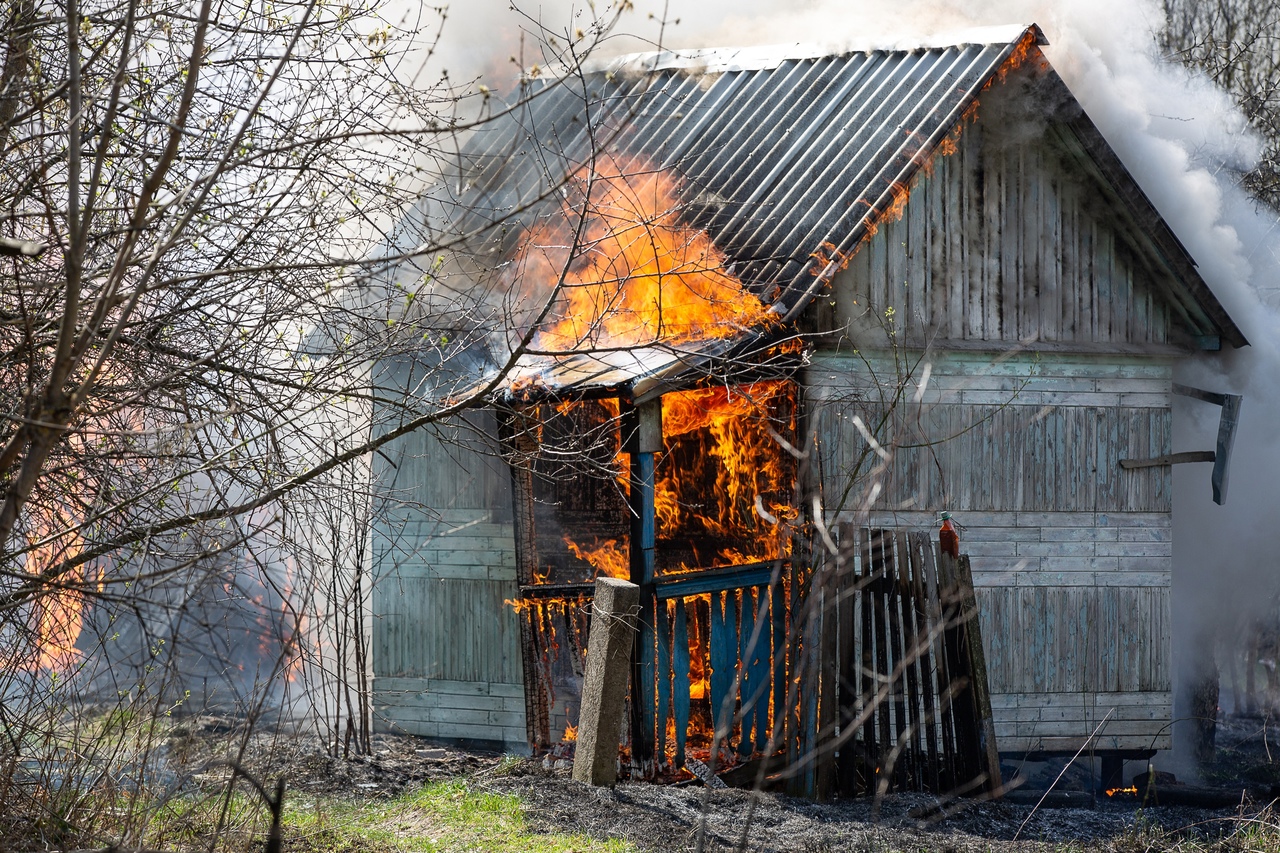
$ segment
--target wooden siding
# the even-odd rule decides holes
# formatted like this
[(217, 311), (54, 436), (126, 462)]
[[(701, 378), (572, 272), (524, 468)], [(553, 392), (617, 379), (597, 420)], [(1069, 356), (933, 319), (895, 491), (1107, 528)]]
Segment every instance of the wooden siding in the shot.
[(1082, 743), (1081, 733), (1096, 734), (1091, 745), (1097, 750), (1154, 750), (1171, 748), (1172, 699), (1169, 692), (1144, 691), (1139, 693), (1111, 692), (1029, 693), (992, 695), (992, 707), (996, 722), (997, 740), (1002, 751), (1014, 752), (1039, 751), (1052, 752), (1075, 751)]
[[(1169, 453), (1171, 363), (1160, 359), (1107, 355), (949, 353), (930, 358), (928, 383), (919, 391), (925, 366), (919, 355), (821, 353), (808, 369), (810, 420), (820, 460), (829, 522), (934, 532), (939, 509), (951, 509), (961, 525), (962, 552), (970, 554), (1001, 751), (1076, 749), (1113, 706), (1117, 709), (1100, 737), (1099, 748), (1141, 750), (1167, 745), (1171, 686), (1169, 596), (1172, 556), (1169, 468), (1145, 469), (1141, 478), (1119, 468), (1118, 459)], [(879, 458), (866, 453), (867, 443), (852, 422), (857, 414), (893, 454), (879, 475), (884, 490), (868, 512), (859, 510)], [(861, 474), (843, 504), (836, 500), (855, 469)], [(896, 395), (911, 402), (890, 405)]]
[(485, 682), (433, 680), (426, 691), (420, 679), (378, 677), (374, 679), (374, 690), (382, 729), (438, 738), (500, 741), (518, 749), (525, 741), (523, 686)]
[(988, 652), (988, 679), (992, 693), (1076, 693), (1169, 691), (1171, 687), (1168, 657), (1161, 645), (1149, 639), (1168, 637), (1169, 601), (1168, 587), (1073, 587), (1035, 586), (1027, 587), (988, 587), (983, 590), (981, 617), (984, 642)]
[(509, 467), (496, 453), (496, 447), (477, 441), (477, 435), (495, 435), (497, 429), (495, 416), (488, 412), (472, 414), (470, 423), (445, 423), (405, 435), (386, 448), (376, 468), (383, 515), (400, 516), (409, 522), (416, 518), (476, 518), (475, 510), (491, 513), (494, 520), (509, 520), (511, 512)]
[[(1171, 452), (1172, 421), (1168, 398), (1171, 379), (1168, 366), (1133, 365), (1136, 376), (1080, 376), (1080, 362), (1037, 363), (1028, 356), (1002, 362), (997, 373), (966, 375), (961, 371), (973, 362), (938, 362), (930, 379), (931, 390), (917, 403), (912, 399), (916, 380), (903, 379), (905, 401), (893, 402), (893, 388), (871, 387), (856, 377), (859, 363), (850, 358), (822, 358), (810, 372), (811, 386), (818, 386), (814, 425), (828, 494), (842, 491), (851, 475), (862, 482), (881, 461), (869, 453), (853, 419), (856, 414), (894, 454), (889, 464), (875, 475), (883, 489), (882, 503), (891, 506), (927, 506), (962, 511), (1169, 512), (1173, 482), (1168, 466), (1123, 471), (1118, 463), (1121, 458), (1149, 458)], [(897, 382), (895, 373), (880, 371), (884, 383)]]
[(820, 328), (839, 328), (850, 323), (852, 340), (864, 346), (890, 326), (908, 341), (1027, 341), (1105, 344), (1162, 344), (1170, 342), (1172, 308), (1150, 283), (1168, 271), (1153, 271), (1126, 236), (1134, 226), (1123, 218), (1113, 194), (1104, 192), (1078, 145), (1071, 145), (1054, 125), (1015, 115), (985, 102), (980, 114), (991, 116), (963, 129), (954, 154), (935, 158), (931, 171), (915, 180), (899, 220), (882, 222), (878, 232), (862, 245), (833, 286), (833, 298), (817, 308)]
[[(1106, 706), (1092, 719), (1075, 713), (1078, 708), (1119, 702), (1105, 735), (1108, 748), (1142, 750), (1168, 743), (1171, 687), (1170, 655), (1172, 627), (1169, 614), (1172, 549), (1171, 518), (1169, 513), (957, 512), (961, 525), (961, 551), (970, 554), (1001, 751), (1077, 748), (1106, 713)], [(876, 510), (865, 518), (869, 525), (933, 531), (937, 524), (935, 512)], [(1014, 705), (1050, 701), (1057, 710), (1027, 719), (1006, 710)]]
[[(374, 589), (373, 655), (375, 716), (380, 727), (427, 736), (477, 739), (517, 746), (525, 743), (523, 684), (519, 652), (519, 626), (508, 601), (517, 597), (513, 526), (484, 522), (482, 513), (472, 523), (460, 522), (456, 510), (448, 525), (437, 519), (399, 522), (395, 527), (375, 526), (375, 553), (381, 557)], [(491, 696), (502, 696), (504, 701), (495, 705)]]
[(385, 578), (378, 583), (382, 591), (377, 672), (390, 676), (479, 682), (522, 683), (519, 658), (515, 647), (519, 632), (503, 618), (505, 600), (513, 598), (514, 590), (512, 582), (402, 576), (398, 578)]
[[(523, 679), (520, 662), (518, 621), (507, 601), (518, 597), (508, 468), (485, 437), (497, 433), (492, 414), (480, 413), (469, 424), (460, 421), (407, 435), (388, 445), (373, 461), (379, 497), (372, 534), (374, 565), (372, 652), (375, 723), (379, 728), (433, 737), (490, 741), (520, 749), (526, 742)], [(413, 388), (414, 364), (385, 365), (389, 381)]]
[[(1168, 410), (1062, 406), (1024, 407), (949, 405), (922, 410), (916, 406), (903, 406), (901, 417), (925, 428), (928, 436), (949, 437), (945, 449), (930, 438), (927, 446), (912, 446), (914, 436), (898, 434), (889, 440), (897, 445), (891, 465), (881, 476), (886, 502), (895, 505), (928, 505), (964, 511), (1007, 509), (1026, 511), (1169, 511), (1171, 499), (1169, 468), (1120, 469), (1118, 461), (1123, 458), (1150, 458), (1170, 452), (1170, 414)], [(846, 457), (847, 449), (858, 449), (860, 436), (853, 425), (829, 410), (818, 428), (832, 442), (827, 448), (831, 473), (853, 471), (864, 477), (873, 463), (869, 459), (861, 466)], [(874, 410), (864, 421), (879, 423), (886, 413)]]
[[(1072, 587), (1091, 586), (1168, 587), (1172, 553), (1171, 516), (1166, 513), (1119, 513), (962, 512), (955, 515), (962, 526), (962, 550), (971, 556), (975, 586)], [(894, 511), (877, 509), (864, 516), (867, 525), (933, 531), (937, 526), (937, 511)], [(852, 520), (852, 514), (841, 514), (839, 520)]]

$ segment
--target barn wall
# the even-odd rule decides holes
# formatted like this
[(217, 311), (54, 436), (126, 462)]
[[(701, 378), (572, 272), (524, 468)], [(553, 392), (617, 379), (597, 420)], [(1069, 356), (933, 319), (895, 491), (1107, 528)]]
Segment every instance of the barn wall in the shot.
[(1108, 200), (1079, 157), (1063, 153), (1071, 147), (1054, 125), (1034, 122), (984, 101), (981, 119), (963, 131), (953, 154), (935, 157), (930, 172), (917, 178), (898, 221), (890, 214), (835, 283), (833, 298), (820, 307), (819, 326), (834, 329), (851, 322), (854, 342), (866, 347), (889, 327), (896, 329), (900, 340), (1007, 341), (1144, 345), (1169, 343), (1172, 308), (1149, 284), (1151, 260), (1125, 237), (1135, 226), (1119, 219), (1120, 206)]
[[(961, 525), (962, 550), (970, 555), (979, 604), (998, 734), (1002, 751), (1076, 749), (1110, 711), (1112, 715), (1097, 737), (1098, 749), (1166, 748), (1171, 708), (1169, 595), (1172, 557), (1170, 468), (1121, 470), (1118, 459), (1150, 457), (1170, 452), (1171, 361), (1125, 355), (952, 353), (930, 359), (930, 377), (919, 403), (914, 403), (924, 366), (919, 353), (905, 360), (825, 353), (808, 369), (809, 398), (829, 521), (934, 531), (939, 510), (951, 509)], [(892, 454), (887, 464), (874, 455), (852, 421), (856, 414)], [(873, 482), (883, 490), (866, 514), (857, 511)]]
[[(517, 597), (513, 526), (511, 521), (510, 475), (505, 462), (496, 457), (484, 436), (496, 434), (492, 416), (476, 414), (469, 425), (458, 422), (437, 430), (424, 430), (404, 436), (385, 448), (374, 464), (379, 497), (372, 537), (376, 573), (373, 597), (373, 652), (375, 726), (432, 737), (489, 741), (520, 749), (527, 745), (518, 622), (507, 601)], [(407, 387), (413, 364), (385, 365), (384, 383)]]

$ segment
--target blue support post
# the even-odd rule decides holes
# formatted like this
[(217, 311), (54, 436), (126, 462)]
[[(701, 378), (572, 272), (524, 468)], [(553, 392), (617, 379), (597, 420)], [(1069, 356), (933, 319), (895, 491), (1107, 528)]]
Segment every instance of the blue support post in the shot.
[(651, 778), (656, 771), (655, 744), (657, 710), (655, 629), (656, 625), (656, 604), (654, 589), (656, 526), (655, 501), (655, 456), (662, 448), (661, 423), (661, 399), (638, 406), (623, 406), (621, 414), (622, 446), (630, 455), (631, 478), (629, 492), (631, 519), (629, 565), (631, 582), (640, 587), (640, 616), (633, 658), (631, 739), (633, 768), (640, 778)]

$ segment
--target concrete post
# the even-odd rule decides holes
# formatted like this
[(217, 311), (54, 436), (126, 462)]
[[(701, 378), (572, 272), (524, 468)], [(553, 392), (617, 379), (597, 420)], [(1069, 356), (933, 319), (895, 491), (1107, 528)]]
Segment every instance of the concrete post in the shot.
[(639, 587), (625, 580), (600, 576), (596, 579), (574, 763), (572, 774), (575, 780), (594, 785), (612, 786), (616, 781), (618, 752), (631, 666), (631, 652), (640, 592)]

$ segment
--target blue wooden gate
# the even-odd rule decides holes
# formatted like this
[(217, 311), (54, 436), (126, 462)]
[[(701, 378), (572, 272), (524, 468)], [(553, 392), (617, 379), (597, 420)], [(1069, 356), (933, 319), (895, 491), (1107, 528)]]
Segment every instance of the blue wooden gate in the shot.
[[(722, 765), (731, 752), (741, 759), (777, 752), (787, 708), (795, 703), (788, 698), (787, 649), (790, 628), (788, 600), (792, 588), (789, 563), (777, 561), (661, 577), (653, 585), (653, 597), (643, 616), (637, 655), (640, 713), (634, 716), (651, 736), (653, 766), (683, 767), (691, 746), (707, 751), (708, 757)], [(633, 737), (633, 745), (645, 740)]]

